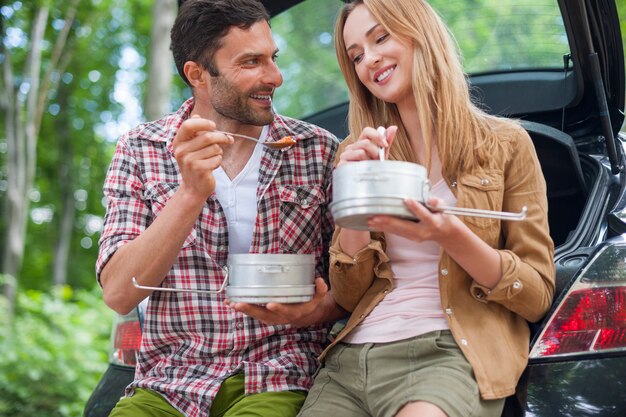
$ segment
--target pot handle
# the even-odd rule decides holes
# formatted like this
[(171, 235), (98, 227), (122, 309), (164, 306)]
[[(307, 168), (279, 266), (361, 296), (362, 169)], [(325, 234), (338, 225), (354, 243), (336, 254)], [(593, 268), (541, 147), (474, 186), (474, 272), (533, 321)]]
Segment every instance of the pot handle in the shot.
[(267, 265), (263, 266), (259, 269), (262, 273), (275, 274), (280, 273), (284, 273), (289, 271), (289, 266), (277, 265)]
[(426, 206), (431, 210), (437, 212), (442, 212), (446, 214), (451, 214), (465, 216), (479, 217), (515, 221), (520, 221), (525, 219), (527, 214), (527, 206), (523, 206), (519, 213), (496, 211), (468, 208), (462, 208), (447, 206), (440, 206), (432, 207), (428, 205)]
[[(434, 212), (442, 212), (446, 214), (451, 214), (455, 215), (476, 217), (489, 218), (514, 221), (520, 221), (525, 219), (527, 214), (527, 206), (523, 206), (519, 213), (496, 211), (471, 208), (464, 208), (448, 206), (437, 206), (435, 207), (425, 204), (427, 208)], [(423, 183), (422, 196), (424, 201), (428, 201), (430, 190), (430, 184), (427, 178)]]
[(217, 294), (223, 292), (225, 288), (228, 281), (228, 269), (224, 268), (226, 273), (225, 278), (219, 290), (215, 291), (209, 290), (200, 290), (194, 289), (174, 288), (162, 287), (144, 286), (139, 284), (134, 276), (133, 276), (131, 280), (134, 287), (141, 289), (156, 291), (175, 292), (197, 293), (210, 294)]

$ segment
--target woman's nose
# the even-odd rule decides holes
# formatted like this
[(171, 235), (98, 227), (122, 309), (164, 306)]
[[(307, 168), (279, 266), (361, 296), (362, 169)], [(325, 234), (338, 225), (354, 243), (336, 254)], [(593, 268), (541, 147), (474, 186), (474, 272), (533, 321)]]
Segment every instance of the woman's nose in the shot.
[(366, 58), (366, 64), (369, 66), (375, 66), (379, 64), (381, 60), (381, 56), (379, 54), (373, 53), (369, 53), (371, 54), (366, 55), (365, 60)]

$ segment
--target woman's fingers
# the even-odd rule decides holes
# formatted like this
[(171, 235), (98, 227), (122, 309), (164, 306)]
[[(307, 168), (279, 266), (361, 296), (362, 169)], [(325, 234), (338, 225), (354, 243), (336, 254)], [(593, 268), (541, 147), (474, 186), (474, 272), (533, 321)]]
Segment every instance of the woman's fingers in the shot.
[(374, 160), (379, 159), (379, 152), (380, 148), (385, 148), (388, 156), (388, 149), (393, 141), (397, 132), (397, 126), (390, 126), (386, 131), (384, 135), (377, 129), (370, 127), (364, 128), (358, 140), (346, 147), (340, 158), (338, 165), (348, 162), (353, 162), (367, 160)]

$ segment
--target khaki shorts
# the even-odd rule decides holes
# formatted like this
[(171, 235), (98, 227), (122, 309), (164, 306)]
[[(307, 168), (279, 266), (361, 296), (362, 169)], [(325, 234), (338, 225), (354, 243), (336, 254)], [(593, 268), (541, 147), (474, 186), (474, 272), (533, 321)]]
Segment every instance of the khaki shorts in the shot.
[(353, 344), (339, 343), (329, 352), (323, 368), (319, 370), (299, 417), (330, 416), (353, 417), (393, 417), (405, 404), (416, 401), (423, 401), (436, 405), (450, 417), (500, 417), (504, 404), (504, 399), (486, 401), (481, 399), (471, 366), (465, 358), (449, 331), (437, 331), (398, 342), (370, 344)]

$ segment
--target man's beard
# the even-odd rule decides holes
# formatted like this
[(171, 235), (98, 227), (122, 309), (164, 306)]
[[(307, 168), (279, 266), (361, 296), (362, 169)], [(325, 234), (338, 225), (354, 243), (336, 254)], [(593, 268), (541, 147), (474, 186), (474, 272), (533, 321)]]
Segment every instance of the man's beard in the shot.
[(262, 126), (266, 125), (272, 122), (274, 118), (274, 113), (271, 107), (268, 109), (254, 109), (248, 105), (247, 101), (252, 93), (243, 93), (234, 84), (229, 82), (222, 76), (211, 77), (212, 92), (211, 101), (213, 107), (216, 112), (225, 117), (247, 125)]

